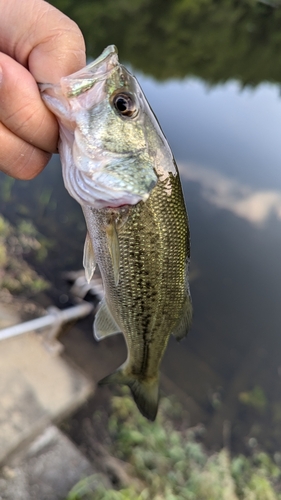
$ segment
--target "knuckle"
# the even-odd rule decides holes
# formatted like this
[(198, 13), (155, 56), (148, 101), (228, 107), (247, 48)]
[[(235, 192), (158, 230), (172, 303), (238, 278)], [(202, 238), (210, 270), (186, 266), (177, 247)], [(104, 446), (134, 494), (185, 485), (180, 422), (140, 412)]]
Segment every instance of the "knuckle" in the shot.
[(33, 149), (33, 151), (22, 160), (19, 160), (19, 163), (17, 165), (16, 174), (18, 179), (27, 180), (31, 180), (37, 176), (43, 169), (47, 164), (51, 156), (49, 154)]
[(22, 152), (14, 155), (5, 161), (0, 162), (0, 170), (13, 177), (19, 180), (30, 180), (37, 176), (43, 169), (47, 164), (51, 156), (50, 154), (35, 149), (29, 146)]

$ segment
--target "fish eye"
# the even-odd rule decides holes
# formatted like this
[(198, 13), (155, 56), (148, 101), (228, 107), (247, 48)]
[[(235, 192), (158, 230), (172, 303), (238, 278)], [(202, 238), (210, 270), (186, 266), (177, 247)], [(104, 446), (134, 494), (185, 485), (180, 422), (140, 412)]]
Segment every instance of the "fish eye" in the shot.
[(122, 92), (124, 93), (119, 93), (114, 96), (112, 100), (113, 105), (118, 113), (124, 116), (128, 117), (132, 117), (136, 116), (137, 112), (136, 104), (134, 99), (132, 95), (128, 93)]

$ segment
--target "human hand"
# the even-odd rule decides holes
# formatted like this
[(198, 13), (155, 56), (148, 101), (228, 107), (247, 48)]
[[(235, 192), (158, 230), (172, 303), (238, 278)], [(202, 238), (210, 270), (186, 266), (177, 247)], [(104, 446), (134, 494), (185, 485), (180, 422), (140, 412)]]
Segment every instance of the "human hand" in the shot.
[(58, 125), (56, 119), (45, 106), (40, 96), (37, 83), (57, 83), (61, 77), (72, 73), (82, 68), (85, 64), (85, 49), (83, 37), (77, 25), (65, 15), (43, 0), (0, 0), (0, 170), (13, 177), (20, 179), (32, 179), (47, 165), (52, 153), (57, 152), (58, 132)]

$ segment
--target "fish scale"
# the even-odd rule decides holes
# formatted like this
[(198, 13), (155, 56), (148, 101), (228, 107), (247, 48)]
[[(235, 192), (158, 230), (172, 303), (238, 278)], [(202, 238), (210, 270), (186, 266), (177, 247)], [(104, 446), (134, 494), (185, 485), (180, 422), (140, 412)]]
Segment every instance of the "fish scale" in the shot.
[(120, 252), (120, 270), (118, 287), (114, 282), (114, 276), (110, 254), (104, 251), (106, 244), (106, 236), (105, 229), (107, 218), (106, 210), (92, 210), (93, 218), (93, 241), (95, 253), (103, 279), (108, 309), (123, 333), (127, 343), (129, 355), (126, 365), (126, 371), (145, 379), (157, 377), (159, 366), (169, 338), (185, 305), (187, 293), (187, 283), (186, 270), (189, 259), (189, 232), (179, 176), (171, 176), (170, 180), (172, 187), (171, 194), (168, 198), (165, 189), (166, 182), (159, 182), (152, 192), (147, 202), (130, 207), (128, 219), (118, 232), (118, 237)]

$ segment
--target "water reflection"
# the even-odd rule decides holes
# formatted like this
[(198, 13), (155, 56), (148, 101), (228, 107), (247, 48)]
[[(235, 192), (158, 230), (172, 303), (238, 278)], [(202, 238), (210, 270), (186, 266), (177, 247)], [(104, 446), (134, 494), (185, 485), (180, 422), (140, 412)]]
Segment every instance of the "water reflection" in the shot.
[(263, 225), (271, 218), (276, 218), (281, 220), (281, 191), (273, 190), (256, 190), (235, 180), (225, 176), (217, 171), (192, 164), (179, 164), (179, 167), (182, 179), (197, 183), (200, 187), (200, 194), (204, 199), (217, 208), (228, 210), (237, 216), (245, 219), (253, 224), (259, 225)]
[[(207, 422), (208, 430), (207, 441), (214, 446), (222, 443), (222, 430), (225, 419), (232, 422), (232, 447), (236, 450), (252, 436), (272, 450), (280, 446), (280, 435), (275, 412), (281, 398), (281, 386), (279, 372), (281, 350), (280, 327), (280, 292), (281, 270), (280, 262), (281, 242), (280, 220), (270, 216), (264, 206), (258, 217), (245, 209), (237, 214), (236, 201), (239, 207), (239, 199), (246, 200), (250, 189), (233, 182), (219, 174), (194, 166), (183, 171), (189, 179), (184, 182), (184, 189), (189, 208), (192, 238), (192, 266), (196, 265), (197, 275), (191, 286), (195, 312), (193, 330), (183, 346), (186, 355), (171, 342), (170, 349), (165, 368), (168, 375), (176, 378), (180, 388), (188, 393), (205, 411), (203, 421)], [(266, 399), (266, 409), (262, 412), (243, 403), (242, 393), (251, 391), (257, 386), (261, 388)], [(257, 433), (254, 424), (260, 429)]]
[[(215, 0), (191, 0), (187, 1), (173, 0), (113, 0), (78, 1), (74, 0), (50, 0), (53, 4), (62, 10), (78, 23), (82, 30), (86, 40), (88, 54), (96, 58), (107, 44), (115, 43), (119, 49), (122, 60), (130, 63), (137, 69), (162, 80), (170, 78), (183, 78), (189, 75), (195, 75), (212, 84), (224, 82), (230, 79), (236, 79), (245, 84), (258, 84), (262, 81), (281, 82), (280, 56), (281, 50), (280, 29), (281, 9), (274, 9), (267, 1), (267, 5), (254, 0), (239, 2), (232, 0), (219, 3)], [(271, 5), (279, 5), (277, 1)]]
[(141, 76), (140, 81), (169, 140), (171, 146), (179, 163), (188, 161), (220, 172), (254, 188), (267, 189), (281, 189), (281, 146), (280, 135), (281, 113), (281, 103), (278, 85), (263, 84), (254, 89), (250, 88), (241, 89), (240, 83), (231, 82), (213, 87), (207, 86), (205, 82), (194, 79), (186, 79), (182, 81), (171, 81), (161, 85), (149, 78)]

